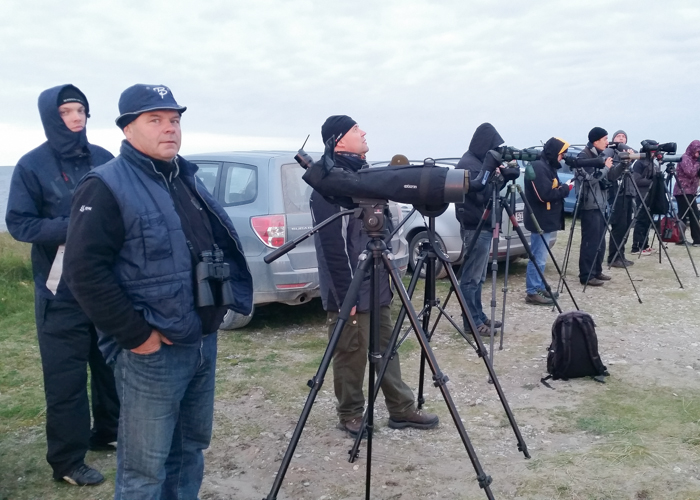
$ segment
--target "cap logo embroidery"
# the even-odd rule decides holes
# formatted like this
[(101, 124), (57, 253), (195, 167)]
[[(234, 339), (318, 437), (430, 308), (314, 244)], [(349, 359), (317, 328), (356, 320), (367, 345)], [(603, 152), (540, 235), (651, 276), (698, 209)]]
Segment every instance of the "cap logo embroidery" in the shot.
[(153, 90), (157, 92), (161, 97), (162, 100), (167, 93), (168, 95), (168, 89), (165, 87), (154, 87)]

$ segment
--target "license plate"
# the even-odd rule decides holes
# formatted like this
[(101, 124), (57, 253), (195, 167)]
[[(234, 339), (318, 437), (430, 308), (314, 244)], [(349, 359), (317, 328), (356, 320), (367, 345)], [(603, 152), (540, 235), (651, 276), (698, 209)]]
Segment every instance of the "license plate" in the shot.
[(515, 216), (516, 220), (519, 224), (523, 223), (524, 219), (524, 212), (522, 211), (517, 211), (516, 213), (515, 211)]

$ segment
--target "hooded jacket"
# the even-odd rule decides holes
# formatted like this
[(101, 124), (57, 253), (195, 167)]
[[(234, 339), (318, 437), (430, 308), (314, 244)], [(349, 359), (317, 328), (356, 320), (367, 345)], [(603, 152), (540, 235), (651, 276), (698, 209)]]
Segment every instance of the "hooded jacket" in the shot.
[[(481, 170), (487, 152), (500, 146), (504, 141), (492, 124), (483, 122), (476, 130), (467, 149), (455, 168), (469, 170), (470, 181), (475, 179)], [(486, 189), (476, 193), (467, 193), (464, 197), (464, 202), (455, 204), (455, 216), (464, 230), (474, 230), (478, 225), (484, 210), (492, 194), (490, 190)], [(490, 217), (483, 225), (482, 230), (492, 230)]]
[[(333, 221), (314, 235), (318, 263), (320, 291), (324, 309), (328, 312), (338, 312), (347, 294), (351, 282), (357, 269), (359, 255), (366, 249), (369, 237), (362, 229), (362, 220), (349, 215), (347, 215)], [(310, 199), (310, 206), (314, 226), (341, 211), (341, 207), (314, 190)], [(336, 166), (353, 171), (368, 167), (366, 162), (359, 155), (338, 153), (335, 157)], [(368, 272), (361, 285), (356, 304), (358, 312), (368, 312), (370, 307), (370, 276)], [(387, 272), (382, 265), (380, 272), (380, 306), (387, 306), (391, 303), (392, 295)], [(391, 248), (387, 232), (387, 248)], [(391, 226), (391, 217), (385, 217)]]
[(694, 158), (695, 153), (700, 152), (700, 140), (695, 140), (690, 143), (677, 166), (676, 175), (676, 182), (673, 191), (674, 196), (684, 194), (696, 195), (699, 182), (698, 172), (700, 169), (700, 160)]
[[(59, 245), (65, 243), (73, 193), (80, 180), (94, 167), (103, 164), (112, 159), (113, 155), (103, 148), (89, 144), (85, 128), (79, 132), (73, 132), (68, 129), (58, 111), (58, 100), (60, 92), (67, 87), (71, 87), (84, 96), (77, 88), (71, 85), (61, 85), (44, 91), (39, 95), (38, 106), (47, 141), (22, 157), (14, 170), (10, 186), (6, 216), (6, 224), (9, 232), (16, 240), (32, 243), (31, 258), (36, 293), (45, 298), (72, 302), (73, 298), (63, 279), (59, 281), (55, 296), (45, 285)], [(86, 97), (86, 115), (89, 110)]]
[(654, 175), (659, 172), (659, 164), (654, 160), (645, 158), (640, 160), (635, 161), (632, 168), (632, 174), (635, 182), (640, 192), (642, 198), (646, 197), (652, 184)]
[(564, 209), (563, 200), (569, 195), (569, 187), (559, 182), (557, 171), (561, 166), (558, 160), (558, 153), (565, 144), (557, 139), (550, 139), (545, 145), (540, 159), (532, 163), (536, 179), (525, 182), (524, 194), (528, 202), (525, 207), (525, 228), (534, 233), (537, 229), (531, 219), (528, 203), (542, 230), (546, 233), (554, 232), (564, 229)]

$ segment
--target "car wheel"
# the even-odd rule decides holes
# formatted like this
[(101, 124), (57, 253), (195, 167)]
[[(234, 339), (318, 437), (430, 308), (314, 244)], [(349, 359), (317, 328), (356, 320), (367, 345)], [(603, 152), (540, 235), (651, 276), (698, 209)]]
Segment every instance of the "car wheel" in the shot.
[(229, 309), (223, 319), (221, 324), (219, 328), (221, 330), (233, 330), (242, 328), (248, 325), (252, 319), (254, 312), (255, 308), (254, 305), (249, 315), (244, 315)]
[[(412, 271), (415, 271), (417, 261), (420, 255), (420, 248), (422, 243), (428, 241), (428, 235), (427, 231), (421, 231), (414, 236), (410, 242), (409, 255), (409, 265)], [(436, 260), (436, 278), (441, 279), (447, 277), (447, 271), (440, 260)], [(443, 251), (444, 251), (444, 245), (438, 235), (437, 241)], [(420, 277), (425, 279), (425, 266), (421, 270)]]

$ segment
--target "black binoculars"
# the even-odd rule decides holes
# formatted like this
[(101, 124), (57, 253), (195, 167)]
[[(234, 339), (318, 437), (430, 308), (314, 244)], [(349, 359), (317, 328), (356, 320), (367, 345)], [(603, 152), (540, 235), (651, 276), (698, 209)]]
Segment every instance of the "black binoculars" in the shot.
[(204, 251), (199, 255), (200, 261), (196, 266), (195, 273), (196, 282), (195, 295), (195, 303), (196, 307), (216, 306), (228, 306), (234, 304), (234, 298), (233, 289), (230, 276), (230, 268), (229, 264), (223, 261), (223, 251), (215, 244), (212, 250), (208, 250)]

